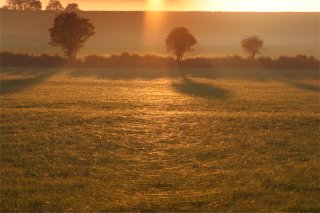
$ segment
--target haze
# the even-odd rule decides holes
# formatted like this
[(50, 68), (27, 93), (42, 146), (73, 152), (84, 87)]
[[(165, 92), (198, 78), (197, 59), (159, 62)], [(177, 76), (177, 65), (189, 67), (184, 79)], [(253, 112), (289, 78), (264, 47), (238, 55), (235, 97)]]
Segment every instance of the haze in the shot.
[[(199, 42), (194, 51), (194, 55), (230, 55), (243, 53), (240, 47), (240, 39), (248, 35), (256, 34), (262, 37), (265, 41), (265, 48), (261, 55), (275, 57), (282, 55), (291, 55), (302, 54), (319, 56), (319, 13), (234, 13), (212, 12), (163, 12), (165, 13), (153, 12), (148, 13), (140, 12), (80, 12), (80, 15), (91, 20), (96, 28), (96, 36), (89, 40), (85, 47), (80, 53), (81, 55), (94, 54), (101, 54), (128, 51), (166, 54), (166, 50), (164, 44), (164, 40), (166, 36), (173, 27), (180, 26), (188, 27), (194, 34)], [(1, 50), (16, 51), (28, 53), (60, 53), (60, 49), (50, 47), (48, 30), (52, 25), (56, 13), (49, 12), (3, 11), (1, 14), (2, 23), (1, 42)]]
[[(89, 0), (77, 0), (73, 1), (67, 0), (60, 0), (64, 6), (71, 2), (78, 3), (82, 10), (99, 11), (108, 11), (112, 10), (129, 11), (142, 11), (149, 10), (172, 11), (263, 11), (276, 12), (285, 11), (308, 12), (312, 11), (316, 12), (320, 11), (320, 5), (318, 0), (268, 0), (270, 1), (262, 0), (192, 0)], [(48, 4), (48, 0), (43, 0), (42, 2), (44, 7)], [(4, 5), (6, 0), (0, 0), (0, 5)]]

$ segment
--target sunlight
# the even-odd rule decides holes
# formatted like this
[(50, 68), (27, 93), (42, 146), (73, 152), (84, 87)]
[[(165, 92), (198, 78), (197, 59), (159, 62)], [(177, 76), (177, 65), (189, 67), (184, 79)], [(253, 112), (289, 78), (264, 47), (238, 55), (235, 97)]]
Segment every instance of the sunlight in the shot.
[(272, 12), (278, 11), (282, 11), (288, 9), (288, 5), (293, 6), (294, 6), (295, 2), (291, 1), (289, 5), (286, 0), (284, 1), (275, 0), (263, 1), (258, 1), (244, 0), (240, 3), (239, 1), (230, 1), (227, 5), (225, 2), (221, 2), (221, 6), (233, 11), (274, 11)]
[(151, 46), (155, 45), (156, 41), (156, 39), (160, 31), (160, 27), (164, 20), (164, 13), (160, 11), (166, 10), (165, 9), (165, 0), (148, 0), (148, 7), (147, 11), (149, 11), (150, 12), (145, 12), (144, 19), (144, 26), (145, 24), (144, 31), (144, 38), (145, 46), (150, 48)]
[(163, 24), (165, 17), (164, 12), (158, 11), (150, 11), (144, 13), (144, 43), (146, 48), (149, 49), (151, 48), (154, 49), (153, 46), (156, 46), (157, 42), (157, 39), (161, 30), (161, 25)]
[(271, 11), (269, 12), (292, 11), (299, 11), (304, 10), (308, 11), (312, 10), (310, 6), (312, 6), (315, 10), (315, 8), (319, 7), (317, 2), (313, 0), (307, 0), (303, 1), (295, 0), (272, 0), (266, 1), (258, 0), (252, 1), (254, 0), (227, 0), (229, 1), (223, 0), (203, 0), (202, 5), (198, 5), (203, 9), (213, 11), (247, 11), (266, 12)]
[[(250, 11), (263, 12), (298, 11), (305, 12), (310, 11), (319, 12), (320, 8), (319, 0), (244, 0), (123, 0), (119, 1), (113, 0), (106, 1), (98, 0), (77, 0), (81, 10), (91, 10), (95, 11), (106, 10), (132, 10), (147, 11), (145, 10), (154, 11)], [(43, 10), (50, 0), (41, 0), (43, 8)], [(71, 1), (67, 0), (60, 0), (60, 1), (64, 7)], [(0, 7), (6, 3), (6, 0), (0, 0)]]
[(153, 11), (160, 11), (164, 10), (164, 0), (148, 0), (148, 10)]

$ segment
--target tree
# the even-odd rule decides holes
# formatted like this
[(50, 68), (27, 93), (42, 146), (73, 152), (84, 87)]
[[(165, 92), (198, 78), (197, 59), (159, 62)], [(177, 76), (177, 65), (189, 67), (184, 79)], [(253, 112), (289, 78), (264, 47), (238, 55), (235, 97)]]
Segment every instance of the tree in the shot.
[(248, 37), (241, 40), (241, 46), (244, 51), (247, 52), (252, 60), (254, 59), (255, 55), (259, 54), (261, 49), (263, 48), (264, 41), (261, 39), (256, 35), (251, 35), (253, 36), (248, 36)]
[(72, 13), (67, 12), (58, 15), (55, 19), (53, 27), (49, 29), (51, 40), (49, 44), (53, 46), (60, 46), (64, 52), (65, 56), (70, 60), (68, 61), (74, 61), (79, 50), (89, 38), (95, 34), (94, 27), (89, 21), (88, 19), (80, 18), (76, 13)]
[(182, 62), (184, 54), (187, 52), (193, 50), (191, 49), (196, 43), (197, 45), (197, 41), (194, 36), (190, 33), (188, 29), (184, 27), (177, 27), (179, 28), (174, 28), (169, 34), (165, 40), (167, 49), (168, 52), (172, 52), (175, 54), (177, 62)]
[(7, 9), (12, 10), (41, 10), (42, 6), (41, 2), (38, 0), (6, 0), (6, 5)]
[(7, 5), (3, 5), (0, 9), (3, 10), (9, 10), (9, 7)]
[(23, 8), (23, 1), (21, 0), (6, 0), (6, 5), (9, 10), (22, 10)]
[(74, 3), (70, 3), (66, 6), (65, 11), (72, 12), (76, 12), (80, 11), (80, 9), (78, 5), (79, 4)]
[(60, 11), (64, 10), (64, 9), (61, 3), (59, 2), (61, 1), (55, 0), (50, 0), (46, 8), (46, 10), (53, 11)]
[(29, 1), (25, 1), (25, 9), (28, 10), (41, 10), (42, 8), (42, 3), (38, 0), (27, 0)]

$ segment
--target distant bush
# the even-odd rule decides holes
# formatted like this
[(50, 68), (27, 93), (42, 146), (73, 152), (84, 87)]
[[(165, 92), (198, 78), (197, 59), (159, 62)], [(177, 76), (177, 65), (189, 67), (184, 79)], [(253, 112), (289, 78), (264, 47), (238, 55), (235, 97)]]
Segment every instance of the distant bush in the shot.
[(86, 56), (86, 57), (71, 64), (67, 62), (67, 60), (60, 56), (44, 54), (38, 56), (19, 53), (5, 52), (0, 52), (0, 66), (7, 67), (19, 67), (23, 66), (30, 67), (56, 67), (67, 66), (93, 68), (174, 68), (178, 67), (183, 68), (263, 68), (286, 69), (320, 69), (320, 60), (312, 56), (299, 55), (292, 57), (282, 56), (276, 59), (273, 59), (269, 57), (261, 57), (254, 60), (244, 58), (240, 56), (212, 57), (197, 57), (185, 59), (180, 65), (173, 57), (168, 57), (152, 54), (141, 55), (141, 54), (126, 52), (119, 54), (113, 54), (109, 56), (93, 55)]
[(183, 63), (182, 67), (199, 68), (210, 68), (214, 67), (219, 68), (243, 68), (252, 67), (252, 61), (247, 59), (245, 59), (239, 56), (236, 55), (234, 56), (221, 57), (211, 58), (202, 57), (192, 58), (186, 59)]
[(173, 68), (178, 66), (184, 68), (267, 68), (296, 69), (320, 69), (320, 61), (312, 56), (308, 57), (303, 55), (298, 55), (294, 57), (290, 57), (282, 56), (277, 59), (273, 59), (269, 57), (261, 57), (253, 61), (236, 55), (235, 56), (219, 57), (212, 58), (208, 57), (198, 57), (185, 59), (180, 65), (177, 64), (174, 58), (154, 55), (145, 55), (133, 54), (126, 52), (120, 54), (116, 54), (106, 57), (107, 56), (92, 55), (85, 57), (80, 66), (86, 67), (107, 68)]
[(96, 55), (92, 55), (85, 57), (81, 65), (81, 66), (85, 67), (110, 68), (166, 68), (175, 66), (176, 62), (173, 57), (165, 57), (154, 55), (149, 54), (145, 55), (141, 55), (134, 53), (125, 52), (120, 54), (113, 54), (107, 57)]
[(307, 69), (318, 69), (320, 68), (320, 64), (319, 60), (312, 56), (308, 57), (304, 55), (298, 55), (294, 57), (290, 57), (282, 56), (278, 58), (278, 59), (274, 61), (274, 67), (279, 68), (288, 68)]
[(43, 54), (39, 56), (37, 56), (26, 54), (19, 53), (5, 52), (1, 52), (0, 55), (0, 66), (7, 67), (60, 67), (65, 65), (66, 64), (66, 60), (60, 56), (56, 55), (52, 56), (47, 54)]

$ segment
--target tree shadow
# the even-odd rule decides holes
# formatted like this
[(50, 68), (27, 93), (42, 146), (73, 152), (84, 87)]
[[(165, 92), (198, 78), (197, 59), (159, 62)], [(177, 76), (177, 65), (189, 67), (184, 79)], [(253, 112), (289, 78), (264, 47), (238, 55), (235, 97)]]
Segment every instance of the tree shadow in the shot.
[(262, 82), (275, 81), (295, 80), (306, 79), (310, 79), (319, 80), (319, 74), (317, 70), (296, 70), (274, 69), (258, 69), (214, 68), (207, 69), (205, 68), (182, 69), (176, 68), (169, 68), (165, 69), (159, 68), (150, 69), (152, 68), (136, 69), (127, 69), (109, 68), (105, 69), (93, 68), (76, 68), (71, 74), (71, 76), (76, 77), (94, 77), (99, 79), (122, 80), (143, 79), (150, 80), (162, 78), (177, 78), (183, 76), (183, 75), (188, 76), (212, 79), (224, 78), (225, 79), (235, 79), (257, 81)]
[(8, 72), (8, 75), (27, 74), (32, 76), (33, 77), (28, 77), (16, 79), (0, 80), (0, 95), (4, 95), (9, 94), (20, 92), (24, 90), (28, 89), (40, 83), (57, 73), (59, 71), (56, 69), (46, 69), (45, 71), (41, 71), (23, 72), (25, 71), (21, 72), (16, 71)]
[(186, 94), (192, 96), (210, 99), (224, 99), (228, 96), (230, 92), (227, 90), (217, 87), (213, 86), (209, 84), (196, 82), (184, 76), (181, 82), (179, 83), (173, 83), (172, 85), (173, 89), (180, 93)]
[(286, 82), (290, 85), (295, 87), (299, 89), (302, 89), (315, 92), (320, 92), (320, 87), (319, 85), (315, 85), (301, 82), (291, 81), (290, 82)]
[(95, 69), (85, 68), (81, 68), (79, 69), (75, 69), (71, 74), (72, 77), (94, 77), (99, 79), (120, 80), (124, 80), (141, 79), (150, 80), (162, 78), (174, 78), (179, 77), (180, 74), (178, 70), (172, 69)]

